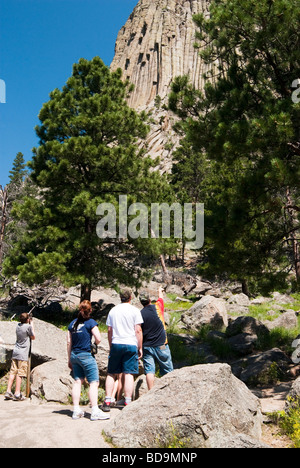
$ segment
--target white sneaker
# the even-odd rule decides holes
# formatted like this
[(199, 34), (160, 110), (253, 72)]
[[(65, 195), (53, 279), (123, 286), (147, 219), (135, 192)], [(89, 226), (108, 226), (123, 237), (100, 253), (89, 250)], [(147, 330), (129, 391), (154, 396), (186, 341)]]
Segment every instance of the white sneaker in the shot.
[(81, 410), (79, 411), (74, 411), (72, 417), (73, 420), (77, 420), (83, 417), (84, 417), (85, 413)]
[(97, 412), (92, 412), (90, 419), (92, 421), (101, 420), (105, 420), (110, 419), (110, 415), (109, 414), (102, 411), (99, 408)]

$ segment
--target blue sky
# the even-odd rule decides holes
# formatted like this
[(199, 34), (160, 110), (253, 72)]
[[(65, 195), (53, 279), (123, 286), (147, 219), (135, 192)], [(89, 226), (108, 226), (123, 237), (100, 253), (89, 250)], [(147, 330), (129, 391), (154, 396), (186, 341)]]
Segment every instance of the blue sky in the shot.
[(81, 58), (91, 59), (97, 55), (109, 66), (114, 56), (114, 47), (118, 32), (125, 23), (139, 0), (0, 0), (0, 80), (5, 81), (6, 93), (6, 103), (0, 102), (0, 185), (4, 186), (9, 182), (8, 175), (17, 152), (22, 152), (26, 161), (32, 158), (32, 148), (39, 145), (34, 128), (39, 122), (38, 115), (44, 102), (48, 101), (50, 92), (56, 88), (61, 88), (72, 73), (72, 65)]

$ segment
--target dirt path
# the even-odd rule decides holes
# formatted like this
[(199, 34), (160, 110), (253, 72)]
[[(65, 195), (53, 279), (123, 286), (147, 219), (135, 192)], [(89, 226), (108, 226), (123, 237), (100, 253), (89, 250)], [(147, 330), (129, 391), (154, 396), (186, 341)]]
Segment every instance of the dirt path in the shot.
[[(29, 399), (23, 402), (5, 401), (3, 395), (0, 395), (0, 448), (110, 448), (102, 436), (102, 430), (109, 421), (90, 421), (90, 408), (87, 407), (85, 417), (79, 420), (72, 421), (72, 407), (53, 403), (41, 404), (33, 404)], [(118, 413), (118, 409), (111, 410), (111, 419)]]
[[(108, 421), (90, 421), (90, 408), (86, 407), (86, 417), (76, 421), (72, 421), (72, 406), (59, 405), (54, 403), (36, 404), (28, 400), (23, 402), (5, 401), (4, 396), (0, 394), (0, 448), (111, 448), (101, 434)], [(259, 397), (262, 404), (263, 413), (283, 410), (287, 394), (290, 388), (290, 384), (281, 384), (273, 388), (253, 392)], [(273, 448), (287, 448), (290, 444), (289, 439), (280, 435), (276, 427), (264, 423), (263, 434), (263, 441)], [(110, 413), (112, 419), (119, 413), (120, 409), (112, 409)]]
[(265, 423), (262, 428), (263, 434), (263, 442), (273, 448), (290, 448), (293, 442), (286, 436), (282, 434), (278, 426), (271, 423), (267, 415), (274, 412), (284, 411), (287, 397), (291, 389), (292, 382), (282, 382), (275, 386), (252, 390), (255, 395), (260, 399), (262, 409), (265, 419)]

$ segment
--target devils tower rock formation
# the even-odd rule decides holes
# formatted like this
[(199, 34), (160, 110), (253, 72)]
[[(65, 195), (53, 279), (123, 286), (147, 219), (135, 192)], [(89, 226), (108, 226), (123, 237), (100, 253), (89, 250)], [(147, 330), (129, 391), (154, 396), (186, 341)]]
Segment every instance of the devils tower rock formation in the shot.
[(198, 51), (194, 48), (196, 27), (193, 21), (193, 15), (208, 12), (209, 0), (140, 0), (124, 27), (120, 31), (116, 42), (115, 56), (111, 65), (112, 71), (120, 67), (123, 71), (123, 77), (133, 83), (135, 88), (129, 99), (129, 105), (135, 109), (151, 111), (156, 123), (152, 124), (150, 133), (148, 137), (148, 152), (153, 157), (160, 156), (162, 163), (162, 170), (168, 170), (171, 166), (171, 153), (177, 143), (177, 138), (172, 129), (174, 116), (162, 107), (162, 103), (166, 103), (172, 81), (176, 76), (189, 75), (195, 87), (199, 89), (203, 87), (203, 74), (206, 70)]

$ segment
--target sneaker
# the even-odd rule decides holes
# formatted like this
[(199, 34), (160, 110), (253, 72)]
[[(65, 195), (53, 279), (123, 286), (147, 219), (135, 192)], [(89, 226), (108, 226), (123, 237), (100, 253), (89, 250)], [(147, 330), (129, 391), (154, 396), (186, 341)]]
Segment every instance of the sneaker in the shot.
[(122, 408), (126, 406), (127, 406), (125, 402), (125, 398), (122, 398), (122, 399), (116, 402), (116, 407), (118, 408)]
[(110, 415), (106, 414), (102, 411), (100, 409), (96, 412), (92, 413), (90, 419), (91, 421), (102, 420), (110, 419)]
[(4, 396), (5, 400), (13, 400), (14, 398), (14, 394), (13, 396), (12, 392), (6, 392)]
[(26, 398), (21, 394), (19, 395), (13, 395), (13, 401), (24, 401)]
[(77, 420), (83, 417), (84, 417), (85, 413), (81, 410), (79, 411), (74, 411), (72, 417), (73, 420)]
[(104, 412), (110, 412), (111, 404), (112, 403), (108, 404), (108, 403), (104, 401), (104, 402), (101, 407), (101, 410)]

